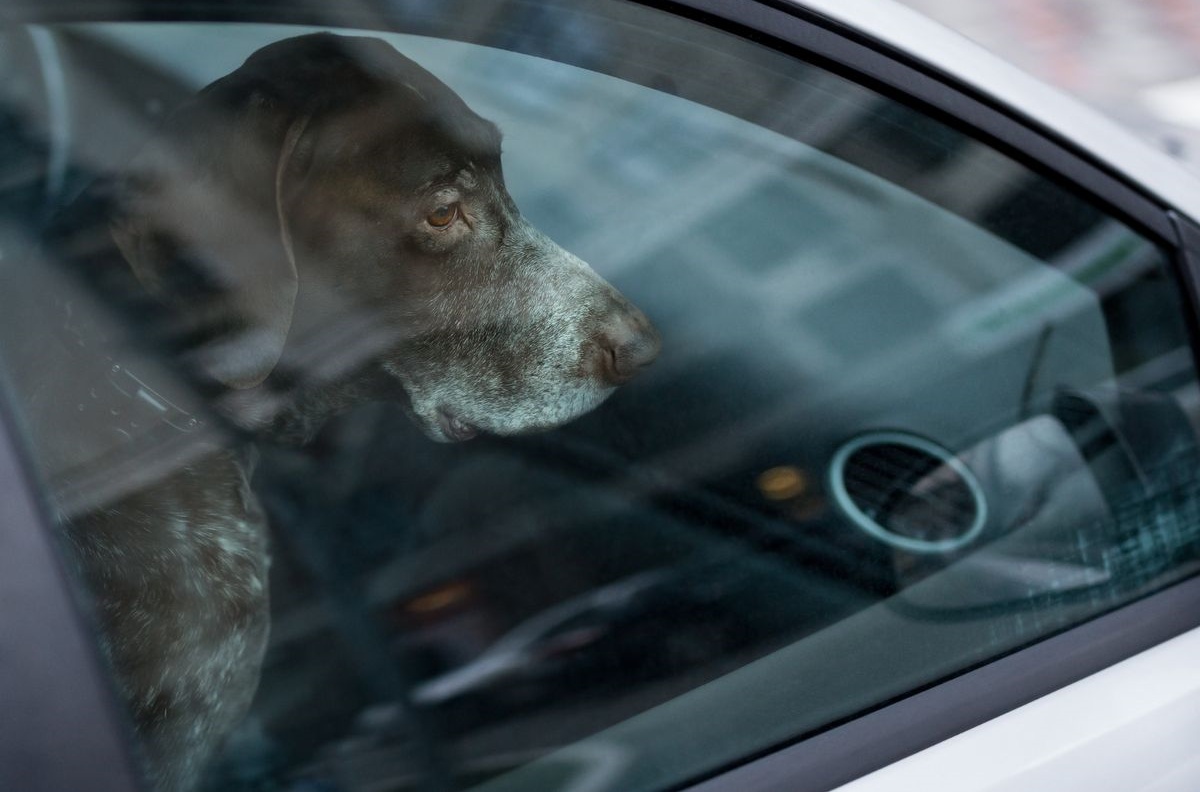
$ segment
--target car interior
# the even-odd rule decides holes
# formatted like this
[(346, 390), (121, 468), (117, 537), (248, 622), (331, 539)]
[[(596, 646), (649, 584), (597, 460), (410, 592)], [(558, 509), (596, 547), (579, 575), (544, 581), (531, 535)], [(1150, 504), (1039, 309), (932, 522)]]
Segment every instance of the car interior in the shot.
[[(305, 447), (259, 443), (255, 486), (272, 523), (272, 634), (251, 717), (209, 771), (206, 790), (238, 790), (285, 778), (289, 789), (420, 789), (430, 776), (452, 776), (461, 788), (662, 790), (826, 728), (1110, 610), (1195, 572), (1200, 548), (1196, 470), (1200, 392), (1169, 256), (1139, 227), (1008, 152), (945, 119), (820, 66), (650, 8), (603, 2), (580, 14), (556, 5), (503, 4), (479, 26), (468, 15), (437, 12), (344, 32), (380, 37), (439, 77), (503, 131), (506, 181), (523, 213), (620, 289), (656, 323), (664, 342), (658, 362), (593, 412), (551, 433), (435, 445), (395, 405), (371, 404), (336, 417)], [(144, 409), (169, 423), (132, 428), (120, 442), (96, 432), (85, 409), (50, 428), (24, 427), (49, 512), (58, 520), (100, 507), (211, 450), (247, 441), (233, 403), (179, 364), (178, 339), (162, 337), (158, 308), (125, 296), (121, 276), (96, 268), (54, 229), (144, 145), (165, 113), (264, 45), (311, 29), (267, 22), (130, 21), (5, 27), (0, 33), (0, 212), (0, 366), (5, 395), (20, 417), (56, 386), (22, 377), (46, 336), (87, 349), (90, 389), (155, 396)], [(343, 337), (314, 339), (311, 360), (354, 353)], [(69, 409), (79, 393), (53, 392)]]

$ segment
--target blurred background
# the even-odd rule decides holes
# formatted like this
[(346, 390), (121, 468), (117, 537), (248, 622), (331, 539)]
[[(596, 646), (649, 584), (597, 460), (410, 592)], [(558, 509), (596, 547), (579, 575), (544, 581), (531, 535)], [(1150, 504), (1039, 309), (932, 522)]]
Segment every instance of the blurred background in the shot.
[(905, 4), (972, 39), (1011, 62), (1111, 116), (1162, 149), (1184, 160), (1193, 171), (1200, 172), (1200, 0), (999, 0), (983, 3), (954, 0), (901, 0)]

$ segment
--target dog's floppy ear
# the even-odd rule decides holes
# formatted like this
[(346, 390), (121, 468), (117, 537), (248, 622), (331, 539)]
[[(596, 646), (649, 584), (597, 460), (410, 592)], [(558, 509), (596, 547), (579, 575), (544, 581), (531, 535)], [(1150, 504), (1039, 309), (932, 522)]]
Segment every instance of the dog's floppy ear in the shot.
[(214, 84), (172, 116), (164, 133), (143, 152), (119, 191), (119, 208), (111, 226), (112, 236), (139, 280), (183, 319), (191, 360), (202, 372), (232, 388), (250, 388), (262, 382), (277, 365), (290, 329), (299, 283), (287, 206), (303, 180), (305, 152), (302, 143), (311, 116), (256, 90), (236, 72)]

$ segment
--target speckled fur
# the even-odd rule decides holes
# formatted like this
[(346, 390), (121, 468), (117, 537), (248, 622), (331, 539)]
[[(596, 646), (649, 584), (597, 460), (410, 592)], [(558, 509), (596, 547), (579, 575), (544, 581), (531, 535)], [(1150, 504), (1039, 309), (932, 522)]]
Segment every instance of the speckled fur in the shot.
[(244, 715), (255, 691), (268, 632), (266, 523), (248, 484), (249, 469), (240, 453), (219, 452), (152, 487), (66, 525), (67, 533), (82, 578), (96, 606), (95, 617), (103, 635), (102, 648), (140, 736), (149, 777), (155, 790), (187, 790), (194, 786), (212, 752)]

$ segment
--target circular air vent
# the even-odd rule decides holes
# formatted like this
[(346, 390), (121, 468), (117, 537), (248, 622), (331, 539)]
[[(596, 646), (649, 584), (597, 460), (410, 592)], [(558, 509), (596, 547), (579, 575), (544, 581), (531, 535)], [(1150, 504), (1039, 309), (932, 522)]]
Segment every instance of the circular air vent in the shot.
[(986, 504), (982, 490), (972, 472), (951, 452), (925, 439), (902, 432), (876, 432), (857, 437), (839, 448), (830, 466), (831, 488), (836, 504), (853, 523), (875, 538), (895, 547), (918, 553), (937, 553), (955, 550), (969, 543), (982, 531), (986, 518)]

